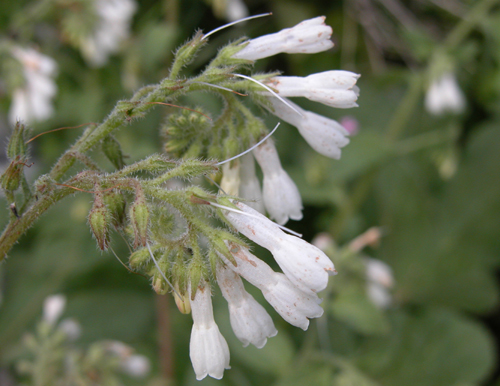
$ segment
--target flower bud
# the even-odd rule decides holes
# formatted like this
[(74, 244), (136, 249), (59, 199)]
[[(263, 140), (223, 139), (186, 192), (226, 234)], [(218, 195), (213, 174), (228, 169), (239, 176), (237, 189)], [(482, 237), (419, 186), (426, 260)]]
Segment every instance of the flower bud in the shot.
[(7, 157), (12, 160), (18, 156), (23, 157), (27, 157), (27, 147), (26, 142), (29, 131), (24, 125), (17, 121), (15, 127), (9, 141), (7, 148)]
[(175, 54), (175, 60), (170, 71), (170, 79), (176, 78), (181, 68), (187, 66), (194, 58), (198, 50), (203, 46), (206, 41), (202, 40), (203, 34), (199, 31), (192, 39), (185, 44), (179, 48)]
[(88, 220), (92, 231), (97, 241), (98, 245), (101, 250), (106, 250), (108, 246), (109, 242), (109, 234), (110, 214), (107, 208), (104, 203), (101, 193), (96, 193), (94, 203), (92, 208), (89, 214)]
[(129, 212), (129, 216), (134, 232), (135, 240), (134, 244), (136, 248), (139, 245), (145, 246), (147, 242), (147, 238), (149, 218), (149, 210), (142, 192), (139, 194), (137, 194), (136, 200), (130, 208)]
[(106, 156), (117, 169), (122, 169), (125, 165), (123, 158), (123, 155), (120, 144), (118, 142), (113, 136), (109, 135), (102, 141), (102, 150)]
[[(143, 248), (136, 250), (129, 258), (129, 265), (131, 269), (135, 270), (144, 269), (148, 267), (150, 265), (151, 261), (150, 254), (148, 248)], [(151, 247), (152, 251), (153, 253), (154, 251), (154, 247)]]
[(110, 191), (105, 193), (103, 198), (105, 204), (109, 211), (111, 215), (111, 219), (114, 225), (118, 226), (122, 225), (125, 219), (125, 200), (122, 194), (113, 192), (114, 191)]
[(22, 163), (18, 160), (13, 160), (2, 175), (1, 178), (1, 185), (4, 190), (9, 192), (13, 192), (18, 189), (20, 183), (21, 177), (21, 173), (23, 169)]
[(182, 314), (190, 314), (191, 312), (191, 305), (189, 299), (189, 295), (180, 292), (178, 286), (176, 285), (175, 287), (177, 292), (174, 292), (174, 297), (176, 305), (179, 310)]

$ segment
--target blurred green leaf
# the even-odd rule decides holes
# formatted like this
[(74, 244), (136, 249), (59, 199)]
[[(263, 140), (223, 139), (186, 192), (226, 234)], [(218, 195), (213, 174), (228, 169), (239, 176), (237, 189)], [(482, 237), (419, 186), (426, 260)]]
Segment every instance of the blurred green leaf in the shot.
[(367, 338), (360, 347), (358, 364), (366, 373), (371, 375), (385, 386), (419, 386), (423, 385), (434, 386), (453, 385), (458, 382), (473, 383), (477, 382), (486, 376), (494, 364), (495, 354), (491, 338), (484, 328), (469, 319), (452, 312), (433, 308), (412, 314), (408, 312), (398, 312), (392, 315), (393, 328), (391, 334), (384, 337)]
[(365, 288), (359, 286), (355, 284), (345, 283), (336, 295), (330, 306), (334, 316), (347, 324), (356, 331), (365, 334), (382, 334), (389, 332), (389, 325), (387, 320), (383, 311), (375, 306), (367, 297)]

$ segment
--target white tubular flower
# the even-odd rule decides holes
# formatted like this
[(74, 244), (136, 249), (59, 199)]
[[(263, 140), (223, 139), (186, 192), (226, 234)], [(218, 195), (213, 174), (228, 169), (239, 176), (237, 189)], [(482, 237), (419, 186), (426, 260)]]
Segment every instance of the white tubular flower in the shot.
[(377, 259), (369, 258), (365, 258), (364, 261), (366, 266), (367, 292), (368, 296), (375, 305), (384, 309), (389, 307), (392, 302), (392, 297), (389, 290), (394, 286), (394, 279), (391, 267), (385, 263)]
[(229, 349), (226, 342), (214, 320), (212, 307), (210, 286), (201, 284), (198, 288), (194, 300), (191, 300), (191, 288), (189, 285), (189, 295), (191, 306), (193, 321), (190, 343), (190, 356), (197, 380), (201, 380), (208, 375), (217, 379), (221, 379), (223, 375), (224, 369), (229, 369)]
[(240, 164), (239, 160), (231, 162), (222, 165), (222, 178), (220, 184), (222, 191), (229, 195), (236, 196), (238, 195), (240, 184)]
[(266, 80), (266, 84), (276, 89), (281, 97), (305, 97), (313, 101), (319, 102), (332, 107), (341, 108), (346, 108), (357, 107), (356, 101), (359, 95), (359, 89), (355, 84), (360, 75), (347, 71), (333, 70), (310, 75), (306, 77), (283, 76), (279, 76)]
[(246, 46), (233, 57), (240, 59), (255, 60), (275, 55), (279, 53), (315, 53), (327, 50), (333, 47), (333, 43), (330, 39), (332, 32), (332, 28), (324, 24), (325, 16), (306, 20), (291, 28), (285, 29), (277, 33), (265, 35), (255, 39), (250, 40)]
[(48, 324), (53, 325), (55, 324), (62, 314), (64, 310), (66, 303), (66, 296), (59, 294), (57, 295), (53, 295), (46, 298), (44, 302), (43, 309), (43, 318)]
[(240, 176), (239, 196), (251, 201), (246, 204), (264, 215), (265, 211), (260, 183), (256, 175), (254, 158), (252, 154), (246, 154), (241, 157)]
[(279, 118), (296, 127), (302, 136), (315, 151), (327, 157), (335, 159), (340, 159), (341, 155), (341, 148), (347, 145), (350, 141), (347, 137), (348, 133), (346, 129), (336, 121), (312, 112), (304, 110), (292, 102), (288, 100), (286, 101), (303, 114), (301, 116), (277, 98), (273, 97), (269, 99), (274, 109), (274, 114)]
[(252, 151), (264, 174), (263, 189), (263, 198), (265, 207), (272, 218), (282, 225), (286, 223), (289, 218), (296, 220), (302, 219), (302, 201), (297, 187), (293, 181), (284, 170), (281, 165), (277, 151), (272, 140), (270, 138)]
[(297, 327), (307, 330), (309, 323), (308, 318), (315, 318), (320, 317), (323, 313), (323, 309), (318, 305), (321, 301), (315, 294), (311, 295), (305, 293), (296, 288), (286, 276), (280, 273), (275, 272), (265, 263), (252, 254), (245, 248), (234, 244), (230, 244), (230, 249), (237, 263), (236, 267), (220, 254), (219, 255), (225, 262), (227, 266), (235, 272), (243, 277), (249, 282), (261, 290), (265, 298), (284, 320)]
[(12, 51), (13, 56), (21, 63), (25, 82), (23, 87), (14, 90), (11, 106), (9, 112), (9, 120), (13, 125), (18, 120), (22, 120), (28, 123), (45, 120), (49, 118), (53, 113), (52, 99), (56, 95), (57, 87), (53, 78), (57, 71), (57, 64), (53, 59), (38, 52), (32, 49), (24, 49), (16, 46)]
[(80, 44), (82, 54), (89, 64), (96, 67), (100, 67), (106, 63), (110, 55), (118, 51), (122, 42), (128, 38), (131, 19), (136, 10), (137, 6), (134, 0), (94, 0), (95, 9), (98, 19), (96, 28), (92, 35), (84, 38)]
[(224, 297), (228, 302), (231, 326), (235, 334), (245, 347), (250, 343), (254, 345), (258, 348), (262, 348), (266, 343), (268, 337), (272, 337), (276, 335), (277, 331), (270, 316), (266, 311), (244, 288), (243, 283), (239, 275), (226, 266), (226, 268), (221, 263), (217, 268), (217, 281)]
[(285, 275), (296, 287), (306, 294), (313, 295), (327, 287), (329, 276), (336, 273), (332, 261), (318, 248), (297, 237), (286, 234), (275, 224), (267, 218), (251, 208), (241, 203), (234, 203), (240, 210), (251, 215), (251, 216), (233, 212), (228, 212), (224, 215), (238, 231), (250, 239), (270, 251)]
[(457, 114), (462, 113), (465, 108), (465, 98), (457, 82), (455, 75), (452, 73), (445, 73), (439, 78), (434, 80), (427, 91), (425, 99), (425, 107), (431, 114), (440, 115), (449, 112)]

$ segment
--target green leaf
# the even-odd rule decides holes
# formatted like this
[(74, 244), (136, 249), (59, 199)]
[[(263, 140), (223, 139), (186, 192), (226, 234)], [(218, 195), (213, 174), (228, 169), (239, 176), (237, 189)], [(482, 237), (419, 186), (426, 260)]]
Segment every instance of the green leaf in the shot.
[(331, 310), (334, 316), (346, 323), (352, 328), (357, 331), (364, 334), (381, 334), (389, 332), (389, 325), (383, 311), (376, 307), (369, 299), (364, 288), (357, 285), (351, 279), (350, 283), (344, 283), (348, 287), (344, 286), (339, 291), (331, 305)]
[(384, 337), (377, 337), (366, 339), (360, 348), (360, 356), (357, 362), (360, 368), (372, 376), (385, 386), (419, 386), (423, 385), (432, 386), (453, 385), (459, 382), (464, 383), (474, 383), (483, 380), (493, 368), (495, 354), (492, 337), (488, 333), (481, 325), (469, 319), (452, 312), (436, 309), (432, 309), (414, 314), (399, 312), (394, 314), (392, 318), (393, 326), (392, 333)]

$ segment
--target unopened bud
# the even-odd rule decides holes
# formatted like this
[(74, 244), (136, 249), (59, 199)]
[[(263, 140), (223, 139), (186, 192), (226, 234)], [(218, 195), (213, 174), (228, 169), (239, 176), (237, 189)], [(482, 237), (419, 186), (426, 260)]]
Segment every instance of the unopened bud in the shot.
[(23, 158), (27, 156), (27, 147), (26, 142), (29, 132), (21, 122), (17, 122), (15, 126), (14, 130), (9, 140), (7, 148), (7, 155), (9, 159), (13, 160), (18, 156)]
[(164, 295), (168, 292), (169, 288), (168, 284), (167, 284), (163, 278), (160, 273), (157, 272), (153, 277), (152, 283), (153, 289), (156, 293), (160, 295)]
[(98, 245), (101, 250), (106, 250), (108, 246), (109, 242), (109, 232), (110, 214), (108, 210), (103, 201), (102, 196), (99, 192), (95, 196), (94, 204), (89, 214), (88, 220), (92, 231), (97, 241)]
[(139, 245), (145, 246), (147, 242), (147, 238), (149, 217), (149, 210), (147, 205), (143, 199), (137, 199), (130, 208), (129, 213), (130, 221), (132, 225), (134, 231), (135, 241), (135, 248)]
[(142, 248), (138, 250), (137, 250), (133, 253), (132, 254), (129, 259), (129, 266), (134, 270), (143, 269), (149, 265), (150, 265), (151, 261), (150, 253), (148, 249), (149, 248)]
[[(188, 294), (183, 294), (177, 293), (178, 291), (176, 287), (177, 292), (174, 292), (174, 296), (175, 302), (179, 310), (182, 314), (187, 314), (191, 313), (191, 307)], [(178, 295), (180, 294), (181, 296)]]
[(175, 54), (175, 60), (170, 71), (170, 77), (166, 79), (176, 78), (180, 70), (191, 62), (194, 58), (198, 50), (202, 47), (205, 42), (206, 41), (202, 40), (203, 34), (199, 31), (192, 39), (185, 44), (179, 48)]
[(103, 198), (104, 202), (110, 213), (113, 224), (118, 226), (123, 224), (125, 217), (125, 200), (122, 194), (110, 191), (105, 193)]
[(18, 160), (13, 160), (2, 175), (1, 178), (1, 183), (2, 189), (9, 192), (13, 192), (18, 189), (20, 183), (21, 177), (21, 173), (23, 169), (23, 164)]
[(118, 142), (113, 136), (109, 135), (102, 142), (102, 150), (106, 156), (117, 169), (122, 169), (125, 165), (123, 158), (123, 155), (120, 144)]

